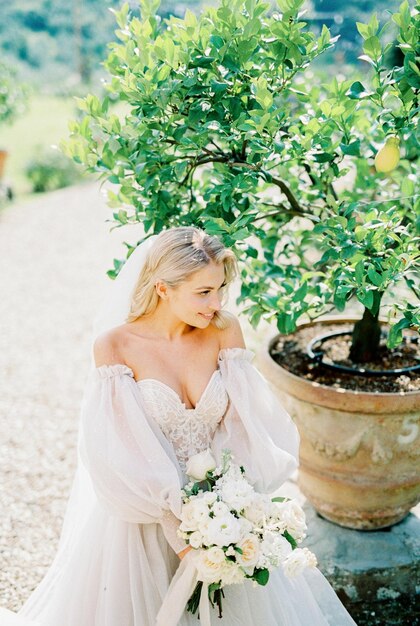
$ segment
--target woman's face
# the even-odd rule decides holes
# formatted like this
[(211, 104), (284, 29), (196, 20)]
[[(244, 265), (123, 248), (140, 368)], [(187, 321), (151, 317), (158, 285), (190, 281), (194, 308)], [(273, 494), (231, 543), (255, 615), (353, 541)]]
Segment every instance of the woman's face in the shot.
[(225, 272), (223, 263), (219, 264), (211, 262), (193, 274), (184, 282), (174, 288), (166, 287), (166, 299), (173, 314), (188, 325), (200, 328), (205, 328), (210, 324), (215, 312), (221, 309), (222, 286), (225, 284)]

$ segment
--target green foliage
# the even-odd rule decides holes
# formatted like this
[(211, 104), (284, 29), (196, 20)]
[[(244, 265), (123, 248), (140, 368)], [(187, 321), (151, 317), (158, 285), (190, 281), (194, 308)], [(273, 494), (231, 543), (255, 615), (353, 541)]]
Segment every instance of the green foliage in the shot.
[(26, 175), (30, 181), (34, 192), (43, 192), (50, 191), (74, 184), (81, 176), (81, 172), (70, 159), (57, 150), (47, 149), (41, 151), (32, 159), (28, 163), (25, 169)]
[(254, 571), (253, 578), (259, 585), (264, 586), (268, 583), (269, 577), (270, 575), (269, 570), (264, 568), (265, 569), (257, 569)]
[[(35, 79), (38, 84), (56, 85), (62, 88), (64, 83), (74, 86), (77, 76), (87, 83), (94, 75), (101, 71), (100, 63), (106, 53), (106, 45), (114, 36), (114, 18), (109, 9), (119, 9), (123, 0), (74, 0), (70, 2), (66, 0), (14, 0), (1, 4), (0, 36), (0, 46), (1, 58), (7, 58), (27, 80)], [(170, 10), (179, 11), (182, 5), (199, 6), (201, 0), (183, 0), (179, 3), (172, 0), (166, 0), (162, 5), (162, 10), (166, 13)]]
[[(189, 10), (183, 19), (160, 20), (144, 3), (142, 18), (132, 17), (127, 4), (117, 14), (119, 43), (112, 43), (106, 65), (111, 77), (106, 98), (91, 96), (79, 101), (83, 119), (71, 123), (71, 135), (65, 150), (78, 162), (120, 187), (108, 195), (116, 227), (141, 221), (147, 233), (175, 225), (197, 225), (218, 236), (235, 250), (242, 266), (242, 290), (240, 298), (253, 323), (275, 318), (280, 332), (292, 332), (302, 315), (314, 319), (334, 306), (342, 310), (354, 296), (375, 315), (384, 292), (404, 279), (418, 302), (419, 237), (418, 150), (419, 37), (420, 25), (419, 12), (404, 2), (380, 32), (376, 17), (358, 26), (363, 42), (364, 79), (336, 79), (322, 85), (312, 73), (311, 63), (335, 44), (326, 26), (317, 37), (301, 19), (302, 0), (278, 0), (279, 10), (271, 14), (267, 3), (260, 0), (221, 0), (219, 7), (209, 9), (198, 18)], [(399, 136), (402, 152), (399, 166), (387, 176), (376, 172), (373, 158), (389, 135)], [(390, 316), (400, 327), (404, 318), (413, 329), (420, 326), (418, 311), (407, 301), (390, 307)], [(393, 26), (404, 58), (403, 64), (389, 69), (384, 62), (391, 45), (383, 34)], [(109, 104), (115, 98), (125, 103), (127, 114), (118, 116)], [(399, 331), (390, 334), (390, 345), (400, 341)], [(352, 174), (350, 183), (343, 177)]]
[(25, 111), (28, 95), (28, 90), (26, 86), (21, 84), (17, 81), (15, 72), (11, 69), (2, 63), (0, 63), (0, 124), (12, 122), (16, 116), (17, 116)]

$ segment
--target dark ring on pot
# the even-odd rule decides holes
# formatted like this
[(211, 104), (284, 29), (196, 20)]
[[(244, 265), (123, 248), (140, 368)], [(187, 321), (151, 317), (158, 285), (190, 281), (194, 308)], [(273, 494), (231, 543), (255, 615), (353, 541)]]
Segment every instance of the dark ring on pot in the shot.
[[(338, 331), (324, 335), (319, 335), (310, 341), (307, 346), (307, 353), (310, 358), (318, 364), (323, 365), (327, 367), (338, 371), (357, 375), (372, 376), (395, 376), (413, 371), (420, 371), (420, 364), (401, 368), (386, 370), (376, 370), (361, 368), (353, 368), (338, 364), (328, 358), (322, 350), (322, 344), (328, 339), (339, 336), (352, 336), (352, 331)], [(403, 340), (407, 341), (407, 337)]]

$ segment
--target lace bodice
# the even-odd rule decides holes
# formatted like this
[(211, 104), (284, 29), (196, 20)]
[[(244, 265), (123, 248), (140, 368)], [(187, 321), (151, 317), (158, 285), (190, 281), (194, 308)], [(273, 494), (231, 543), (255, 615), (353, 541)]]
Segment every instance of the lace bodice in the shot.
[(187, 408), (178, 395), (173, 389), (161, 381), (153, 379), (144, 379), (136, 382), (140, 389), (144, 403), (149, 415), (157, 422), (165, 436), (172, 443), (178, 460), (183, 471), (185, 471), (186, 463), (190, 456), (206, 449), (210, 442), (218, 425), (226, 411), (228, 404), (228, 396), (222, 382), (221, 373), (217, 368), (211, 377), (200, 399), (194, 408)]

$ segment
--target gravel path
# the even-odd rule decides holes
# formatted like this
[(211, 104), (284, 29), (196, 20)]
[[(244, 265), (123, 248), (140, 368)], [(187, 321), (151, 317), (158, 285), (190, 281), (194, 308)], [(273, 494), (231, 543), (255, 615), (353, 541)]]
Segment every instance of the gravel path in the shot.
[(115, 230), (111, 234), (105, 220), (111, 214), (97, 183), (90, 183), (41, 196), (34, 201), (8, 207), (0, 211), (0, 249), (2, 270), (0, 276), (0, 378), (1, 382), (0, 405), (0, 606), (17, 610), (36, 586), (54, 557), (76, 461), (75, 447), (81, 398), (90, 362), (91, 323), (108, 280), (105, 271), (111, 267), (113, 256), (122, 257), (124, 248), (120, 243), (125, 239), (135, 241), (136, 232)]

